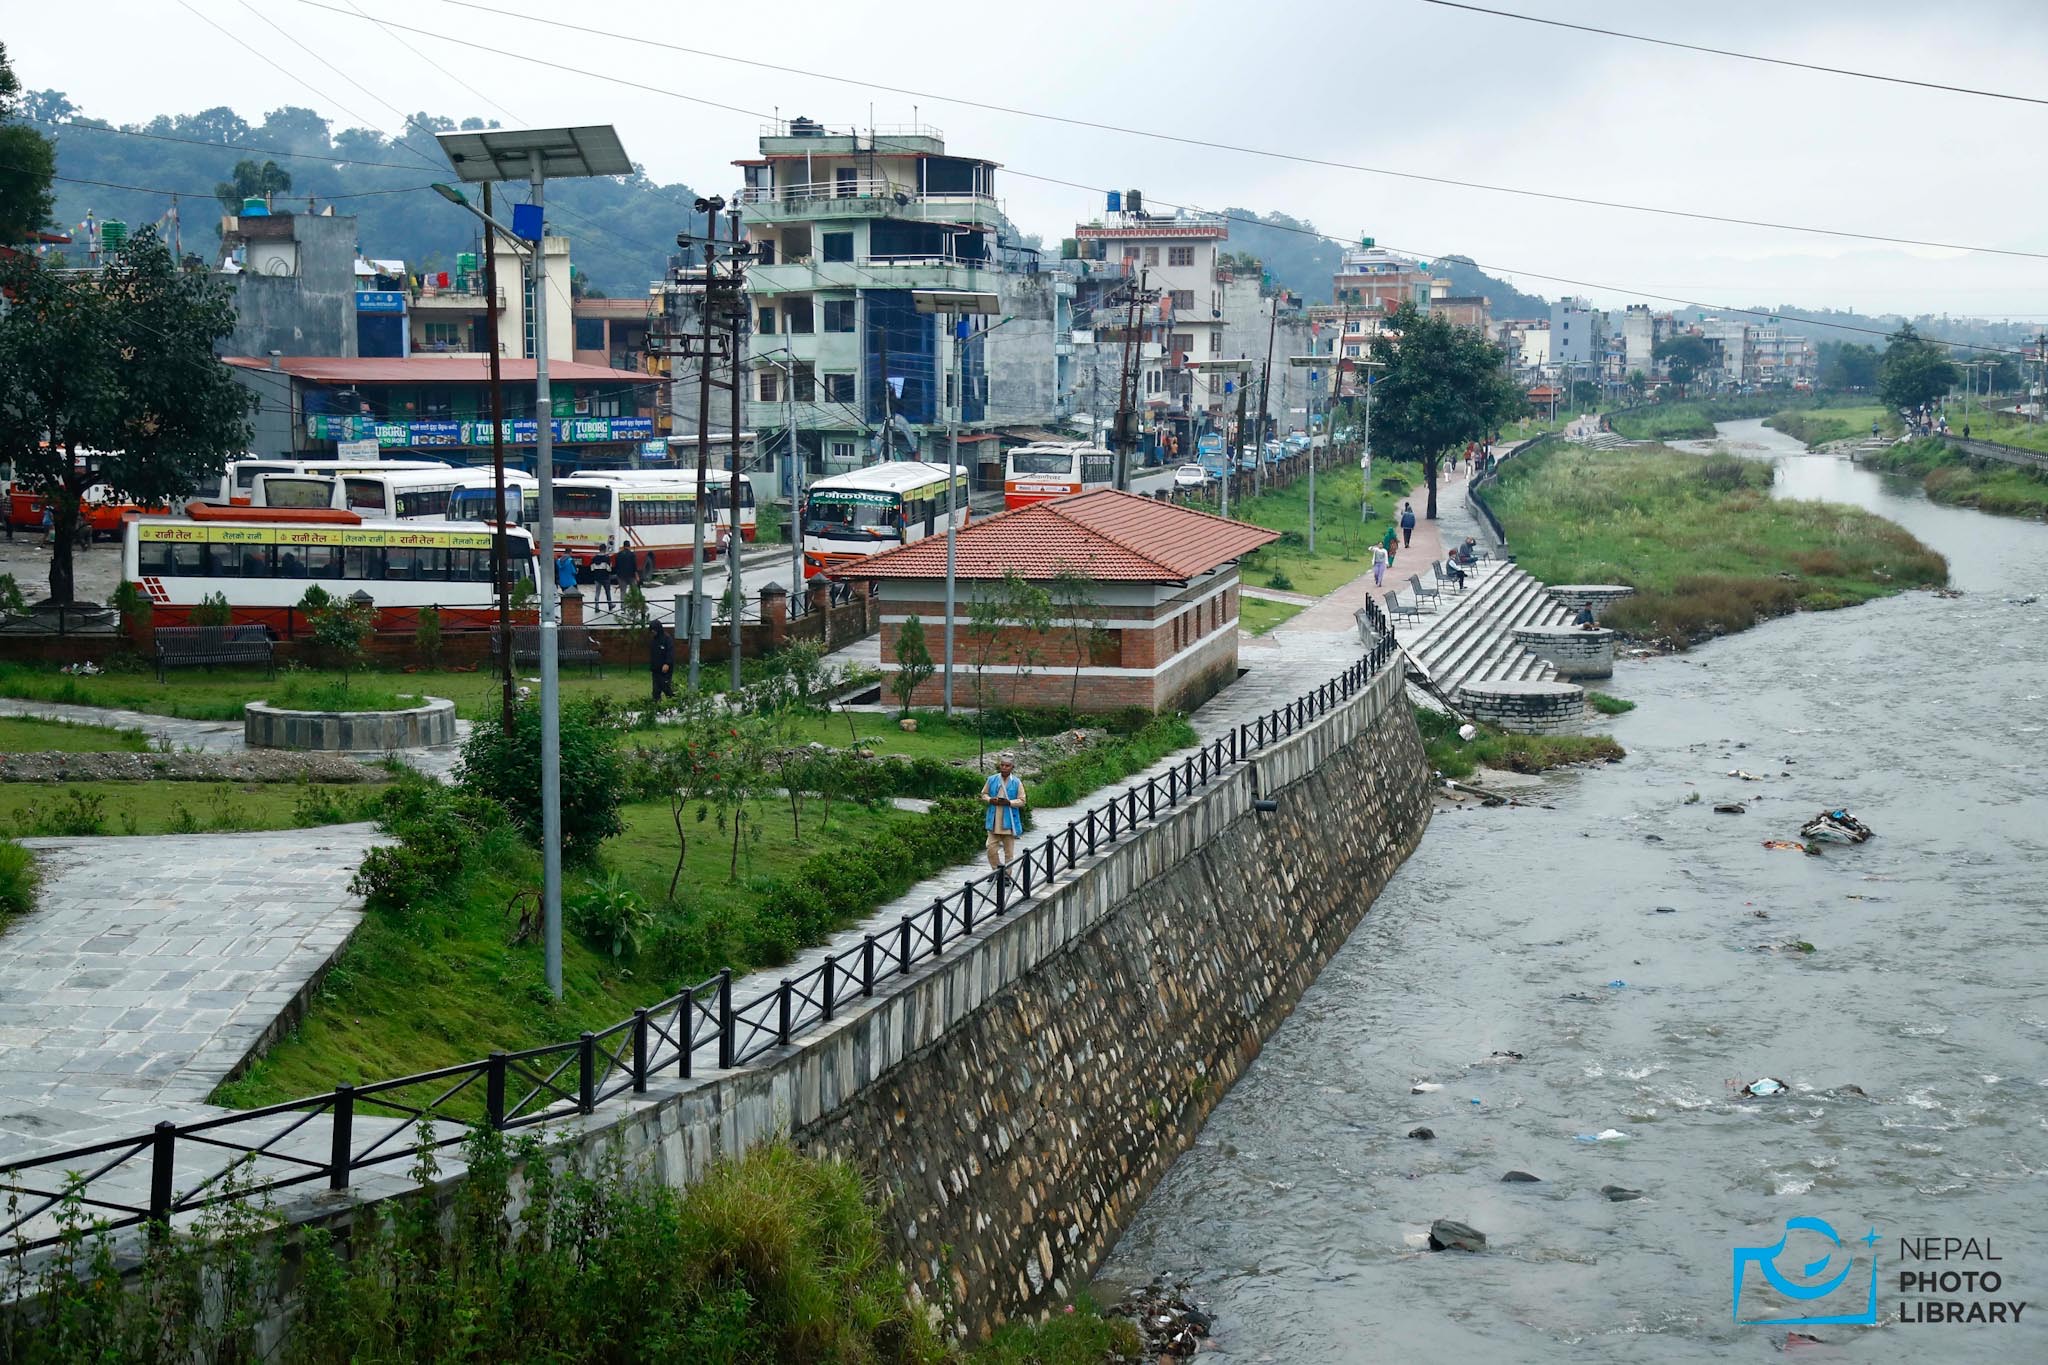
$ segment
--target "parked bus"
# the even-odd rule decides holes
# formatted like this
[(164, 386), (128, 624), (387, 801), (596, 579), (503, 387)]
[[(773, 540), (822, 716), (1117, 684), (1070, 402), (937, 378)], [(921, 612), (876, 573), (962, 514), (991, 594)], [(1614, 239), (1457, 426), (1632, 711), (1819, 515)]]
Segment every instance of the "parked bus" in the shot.
[(303, 471), (259, 473), (253, 478), (249, 506), (277, 508), (341, 508), (369, 518), (412, 520), (448, 520), (451, 495), (460, 488), (495, 487), (492, 470), (441, 466), (432, 468), (334, 472)]
[(1115, 474), (1114, 454), (1089, 442), (1031, 444), (1011, 450), (1006, 458), (1005, 507), (1011, 509), (1049, 499), (1113, 486)]
[[(695, 471), (603, 471), (575, 473), (553, 481), (555, 543), (582, 564), (601, 548), (631, 545), (645, 568), (664, 569), (688, 566), (694, 551)], [(730, 474), (712, 469), (706, 483), (710, 501), (705, 513), (707, 560), (716, 557), (717, 527), (731, 524)], [(451, 495), (449, 515), (452, 520), (494, 522), (497, 497), (493, 486), (462, 488)], [(538, 480), (521, 479), (522, 498), (515, 505), (508, 482), (508, 501), (521, 525), (533, 527), (538, 519)], [(744, 542), (756, 539), (757, 511), (751, 483), (741, 477), (738, 533)]]
[[(947, 466), (906, 461), (879, 464), (818, 480), (806, 490), (802, 518), (804, 572), (807, 578), (842, 564), (947, 531)], [(952, 466), (955, 529), (969, 522), (969, 487), (966, 467)]]
[[(491, 530), (452, 523), (368, 519), (348, 510), (238, 507), (195, 502), (179, 516), (137, 516), (124, 526), (122, 575), (150, 600), (157, 625), (181, 625), (207, 596), (225, 596), (235, 624), (265, 624), (282, 634), (293, 633), (293, 610), (313, 583), (339, 598), (365, 591), (377, 606), (380, 625), (410, 625), (423, 605), (439, 607), (443, 629), (483, 628), (495, 622)], [(536, 577), (532, 541), (523, 529), (508, 531), (510, 569), (514, 584)]]
[(323, 474), (374, 473), (413, 469), (445, 469), (449, 467), (443, 460), (300, 460), (283, 457), (261, 458), (252, 455), (243, 459), (228, 461), (216, 488), (210, 487), (204, 492), (213, 496), (209, 499), (223, 504), (250, 505), (255, 477), (262, 474), (316, 473)]

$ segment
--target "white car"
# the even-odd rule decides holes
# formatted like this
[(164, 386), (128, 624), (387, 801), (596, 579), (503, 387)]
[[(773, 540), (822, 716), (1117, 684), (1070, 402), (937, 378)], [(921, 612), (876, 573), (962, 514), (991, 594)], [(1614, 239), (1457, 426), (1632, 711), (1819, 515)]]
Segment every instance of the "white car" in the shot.
[(1174, 488), (1200, 488), (1206, 485), (1210, 478), (1208, 471), (1200, 464), (1189, 463), (1178, 467), (1173, 476)]

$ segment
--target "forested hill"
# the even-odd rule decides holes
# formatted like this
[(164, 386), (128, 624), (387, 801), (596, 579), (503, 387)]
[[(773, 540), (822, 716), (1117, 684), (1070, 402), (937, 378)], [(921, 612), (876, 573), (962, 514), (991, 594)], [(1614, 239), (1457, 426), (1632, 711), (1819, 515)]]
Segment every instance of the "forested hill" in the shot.
[[(452, 269), (456, 252), (475, 248), (474, 221), (426, 187), (453, 177), (431, 134), (459, 126), (449, 118), (417, 114), (402, 142), (360, 127), (331, 133), (329, 123), (308, 109), (282, 107), (253, 125), (225, 106), (118, 128), (88, 116), (57, 91), (40, 91), (26, 96), (22, 113), (58, 146), (55, 220), (61, 228), (76, 228), (90, 209), (100, 220), (124, 220), (132, 231), (163, 219), (176, 198), (185, 252), (212, 258), (223, 206), (215, 193), (242, 161), (272, 162), (290, 178), (290, 188), (274, 197), (278, 207), (304, 212), (309, 202), (359, 217), (359, 248), (367, 257), (402, 258), (417, 268)], [(628, 180), (564, 180), (548, 185), (549, 219), (574, 241), (573, 262), (592, 285), (613, 296), (637, 295), (664, 272), (677, 233), (689, 227), (696, 191), (682, 184), (661, 185), (638, 175)], [(489, 126), (474, 117), (460, 127)]]

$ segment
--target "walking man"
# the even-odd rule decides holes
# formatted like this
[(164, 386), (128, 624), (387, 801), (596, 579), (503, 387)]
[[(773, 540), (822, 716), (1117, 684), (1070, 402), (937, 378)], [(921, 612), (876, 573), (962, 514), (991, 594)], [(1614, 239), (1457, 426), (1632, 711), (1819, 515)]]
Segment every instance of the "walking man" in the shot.
[(563, 548), (559, 552), (554, 568), (558, 588), (563, 595), (573, 592), (577, 586), (577, 565), (567, 549)]
[(1403, 537), (1402, 548), (1410, 548), (1412, 544), (1412, 536), (1417, 520), (1416, 515), (1412, 506), (1412, 502), (1404, 502), (1400, 520), (1400, 525)]
[(666, 627), (658, 621), (652, 625), (649, 642), (652, 695), (651, 707), (658, 712), (662, 698), (674, 699), (673, 684), (674, 642)]
[(621, 592), (637, 584), (639, 576), (639, 566), (638, 559), (629, 542), (621, 542), (612, 558), (612, 570)]
[(608, 609), (613, 606), (613, 571), (608, 546), (600, 546), (589, 562), (590, 579), (594, 587), (598, 607)]
[(1008, 756), (998, 759), (998, 772), (986, 779), (982, 799), (986, 808), (985, 825), (987, 831), (986, 856), (992, 870), (999, 870), (1014, 857), (1016, 842), (1022, 831), (1022, 813), (1025, 803), (1021, 781), (1014, 774), (1014, 762)]

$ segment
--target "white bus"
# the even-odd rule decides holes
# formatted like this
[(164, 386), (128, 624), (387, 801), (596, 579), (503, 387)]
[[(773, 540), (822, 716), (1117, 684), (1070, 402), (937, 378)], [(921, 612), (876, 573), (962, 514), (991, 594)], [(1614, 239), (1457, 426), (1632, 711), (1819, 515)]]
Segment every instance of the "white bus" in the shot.
[(1053, 498), (1110, 487), (1114, 482), (1114, 454), (1087, 442), (1030, 444), (1011, 450), (1006, 457), (1005, 482), (1005, 508), (1013, 509)]
[[(338, 598), (366, 591), (378, 609), (380, 624), (410, 623), (422, 605), (440, 608), (442, 629), (482, 628), (495, 622), (492, 529), (442, 522), (371, 520), (341, 509), (270, 509), (197, 503), (180, 515), (136, 517), (123, 530), (123, 576), (150, 600), (157, 625), (187, 625), (191, 609), (214, 593), (226, 597), (235, 624), (263, 624), (286, 636), (305, 624), (293, 611), (314, 582)], [(522, 529), (508, 531), (509, 572), (514, 585), (535, 579), (532, 538)]]
[(494, 488), (494, 474), (489, 470), (441, 466), (418, 469), (264, 472), (253, 477), (249, 506), (277, 508), (340, 508), (370, 518), (414, 520), (447, 520), (452, 494), (459, 489), (485, 486)]
[[(944, 535), (947, 529), (947, 465), (905, 461), (884, 463), (821, 479), (806, 489), (802, 520), (804, 571), (808, 578), (844, 563), (934, 535)], [(969, 481), (965, 466), (951, 466), (955, 509), (953, 527), (964, 527), (969, 521)]]
[[(694, 505), (698, 494), (694, 471), (625, 471), (577, 472), (553, 481), (555, 543), (582, 564), (601, 548), (617, 549), (628, 544), (640, 559), (643, 570), (687, 567), (694, 552)], [(709, 503), (705, 513), (707, 560), (717, 557), (718, 527), (732, 525), (730, 474), (715, 469), (708, 474)], [(451, 498), (449, 517), (459, 521), (495, 521), (495, 487), (459, 489)], [(738, 533), (742, 541), (753, 541), (757, 530), (757, 511), (751, 483), (741, 477)], [(521, 524), (532, 527), (538, 518), (538, 482), (522, 480), (522, 498), (508, 507)]]
[(222, 504), (250, 505), (254, 481), (260, 474), (382, 472), (395, 470), (448, 468), (446, 462), (435, 460), (301, 460), (281, 457), (267, 458), (251, 456), (228, 462), (220, 479), (214, 500)]

